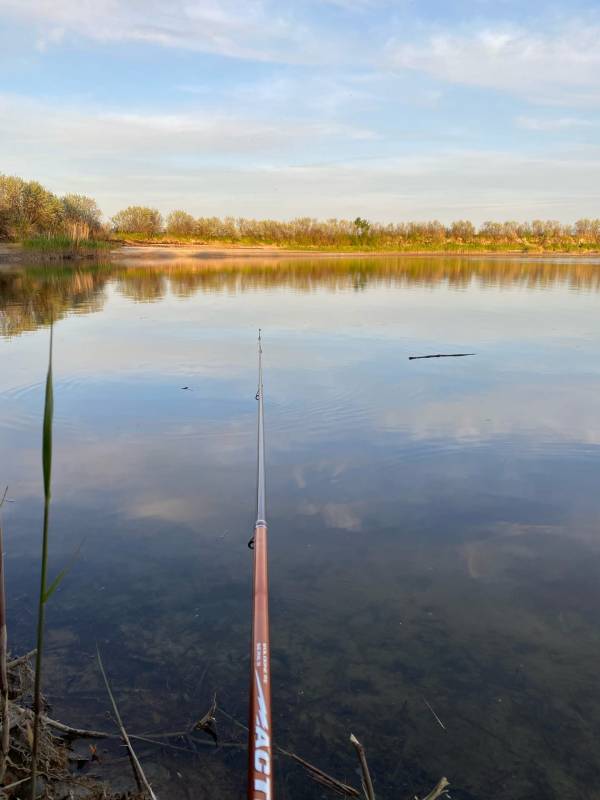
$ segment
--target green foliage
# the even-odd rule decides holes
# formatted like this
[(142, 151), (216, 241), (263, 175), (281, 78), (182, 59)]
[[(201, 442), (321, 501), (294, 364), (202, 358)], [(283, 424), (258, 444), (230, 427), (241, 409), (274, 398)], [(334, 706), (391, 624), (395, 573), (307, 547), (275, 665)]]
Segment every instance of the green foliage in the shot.
[[(174, 227), (161, 237), (153, 236), (152, 240), (165, 242), (186, 239), (204, 243), (217, 242), (250, 245), (273, 245), (277, 247), (327, 250), (396, 251), (447, 251), (451, 252), (500, 251), (583, 251), (600, 248), (600, 220), (581, 220), (572, 226), (552, 221), (534, 221), (530, 223), (484, 221), (478, 231), (470, 221), (460, 220), (446, 226), (438, 221), (392, 223), (388, 224), (372, 223), (359, 216), (352, 221), (332, 219), (325, 221), (304, 217), (289, 221), (202, 217), (195, 219), (194, 233), (190, 235), (191, 217), (186, 215), (188, 223), (185, 233), (177, 234)], [(138, 233), (135, 240), (141, 241), (145, 238)]]
[(46, 380), (44, 413), (43, 428), (43, 446), (42, 450), (43, 458), (43, 473), (45, 497), (49, 500), (51, 496), (51, 477), (52, 455), (52, 427), (54, 406), (53, 391), (52, 358), (52, 340), (53, 336), (51, 327), (49, 360)]
[(67, 194), (61, 198), (63, 220), (67, 223), (85, 225), (91, 231), (97, 232), (101, 229), (102, 221), (102, 214), (95, 200), (87, 196), (75, 194)]
[(82, 239), (76, 240), (65, 234), (57, 234), (55, 235), (40, 235), (29, 237), (23, 240), (23, 247), (35, 254), (65, 256), (72, 255), (99, 254), (104, 253), (114, 245), (109, 241), (94, 239)]
[(55, 231), (60, 228), (62, 220), (62, 208), (60, 200), (36, 181), (27, 182), (17, 177), (0, 175), (0, 236), (20, 238), (43, 231)]
[(154, 235), (160, 233), (163, 229), (163, 222), (161, 214), (157, 209), (140, 206), (131, 206), (122, 210), (112, 217), (112, 222), (113, 230), (117, 233), (140, 233), (148, 235)]
[[(111, 228), (114, 234), (138, 242), (212, 242), (323, 250), (485, 252), (517, 251), (584, 252), (600, 248), (600, 219), (582, 219), (569, 226), (552, 220), (536, 220), (526, 223), (486, 221), (477, 229), (469, 220), (458, 220), (446, 226), (437, 220), (421, 222), (412, 221), (384, 224), (371, 222), (360, 216), (350, 220), (329, 219), (324, 221), (305, 216), (287, 221), (224, 217), (195, 217), (183, 210), (174, 210), (168, 215), (166, 227), (159, 211), (151, 207), (129, 206), (112, 217)], [(0, 175), (0, 238), (21, 239), (32, 252), (71, 255), (81, 254), (107, 246), (97, 241), (103, 231), (100, 211), (94, 199), (83, 195), (69, 194), (59, 198), (34, 181), (27, 182), (19, 177)]]
[(175, 210), (170, 213), (167, 219), (166, 231), (168, 235), (179, 237), (190, 237), (195, 233), (196, 223), (194, 217), (185, 211), (179, 210)]
[(54, 408), (53, 393), (52, 355), (53, 349), (53, 328), (51, 325), (50, 336), (49, 355), (45, 394), (42, 445), (42, 457), (44, 492), (44, 513), (42, 533), (42, 546), (37, 626), (37, 635), (34, 690), (34, 723), (31, 765), (30, 798), (35, 800), (37, 788), (37, 774), (40, 725), (40, 716), (42, 712), (42, 695), (41, 691), (45, 620), (45, 607), (49, 596), (47, 585), (49, 517), (51, 494), (52, 438), (53, 412)]
[(102, 227), (101, 212), (94, 199), (83, 195), (69, 194), (59, 198), (36, 181), (27, 181), (15, 176), (0, 175), (0, 238), (25, 240), (40, 237), (65, 237), (77, 241), (89, 238), (90, 234), (98, 234)]
[(367, 220), (360, 217), (357, 217), (354, 221), (354, 226), (356, 230), (358, 236), (365, 237), (370, 232), (371, 226)]

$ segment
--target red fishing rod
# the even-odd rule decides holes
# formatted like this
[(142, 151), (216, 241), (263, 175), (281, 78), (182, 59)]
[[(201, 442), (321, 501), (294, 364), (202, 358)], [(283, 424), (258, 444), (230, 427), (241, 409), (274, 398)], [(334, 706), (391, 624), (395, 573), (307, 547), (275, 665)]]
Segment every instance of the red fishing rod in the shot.
[(273, 789), (271, 706), (270, 646), (269, 625), (267, 545), (267, 530), (265, 502), (264, 425), (261, 330), (259, 330), (258, 347), (258, 390), (256, 396), (258, 403), (257, 509), (257, 515), (253, 538), (249, 544), (254, 554), (253, 589), (252, 642), (251, 657), (248, 762), (248, 800), (273, 800)]

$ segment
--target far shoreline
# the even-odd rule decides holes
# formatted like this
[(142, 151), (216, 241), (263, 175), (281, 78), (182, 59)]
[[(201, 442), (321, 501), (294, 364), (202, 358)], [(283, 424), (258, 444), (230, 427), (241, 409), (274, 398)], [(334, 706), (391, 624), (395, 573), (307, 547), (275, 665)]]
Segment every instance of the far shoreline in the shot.
[(125, 243), (119, 249), (111, 250), (111, 254), (119, 255), (126, 254), (126, 258), (144, 258), (150, 253), (166, 253), (168, 258), (171, 254), (185, 253), (190, 257), (209, 259), (235, 255), (246, 257), (261, 257), (285, 259), (289, 257), (300, 258), (310, 257), (331, 258), (408, 257), (438, 256), (443, 257), (455, 256), (464, 257), (476, 256), (497, 257), (513, 256), (524, 257), (573, 257), (578, 258), (588, 256), (596, 257), (600, 255), (600, 249), (583, 251), (531, 250), (516, 249), (508, 250), (494, 250), (490, 249), (470, 250), (440, 249), (412, 250), (359, 250), (293, 249), (281, 248), (274, 245), (245, 245), (225, 244), (221, 245), (178, 243)]
[(23, 248), (20, 243), (0, 242), (0, 266), (15, 266), (31, 262), (43, 263), (70, 262), (78, 264), (105, 259), (122, 263), (138, 263), (143, 260), (154, 262), (170, 262), (179, 260), (210, 261), (241, 259), (246, 260), (274, 260), (362, 258), (404, 258), (427, 257), (490, 258), (494, 259), (515, 258), (530, 260), (571, 258), (577, 260), (588, 257), (594, 258), (600, 256), (600, 250), (561, 250), (483, 249), (373, 250), (288, 249), (271, 245), (247, 245), (228, 243), (213, 244), (138, 242), (115, 243), (115, 247), (106, 250), (96, 257), (85, 255), (64, 255), (59, 252), (50, 254), (37, 254)]

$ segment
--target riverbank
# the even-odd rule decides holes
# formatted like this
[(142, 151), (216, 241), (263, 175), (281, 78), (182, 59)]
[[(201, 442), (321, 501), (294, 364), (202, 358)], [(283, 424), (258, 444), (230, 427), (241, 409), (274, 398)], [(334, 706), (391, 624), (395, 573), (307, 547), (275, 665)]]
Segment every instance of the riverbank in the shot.
[(68, 242), (55, 246), (47, 240), (42, 240), (42, 245), (0, 242), (0, 264), (7, 263), (20, 263), (36, 261), (77, 261), (104, 258), (110, 258), (116, 251), (115, 247), (108, 243), (91, 240), (82, 243)]
[[(512, 257), (539, 259), (572, 257), (577, 258), (596, 256), (600, 254), (599, 249), (577, 250), (500, 249), (488, 248), (472, 249), (382, 250), (366, 250), (290, 249), (269, 245), (204, 244), (172, 243), (116, 243), (112, 246), (96, 252), (73, 253), (47, 252), (34, 255), (38, 259), (54, 259), (83, 260), (100, 257), (125, 263), (138, 263), (142, 261), (162, 262), (186, 260), (270, 259), (319, 258), (412, 257), (442, 257), (446, 256), (507, 258)], [(32, 251), (17, 243), (0, 243), (0, 264), (22, 263), (32, 259)]]

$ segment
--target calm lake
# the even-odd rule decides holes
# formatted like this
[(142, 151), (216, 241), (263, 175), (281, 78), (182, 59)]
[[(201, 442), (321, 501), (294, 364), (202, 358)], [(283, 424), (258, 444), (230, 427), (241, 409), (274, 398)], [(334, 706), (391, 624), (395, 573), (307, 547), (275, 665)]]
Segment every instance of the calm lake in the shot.
[[(55, 717), (75, 726), (113, 729), (94, 651), (99, 646), (127, 727), (131, 733), (179, 731), (204, 715), (216, 691), (220, 708), (246, 722), (250, 625), (251, 554), (247, 547), (255, 517), (257, 328), (263, 327), (275, 740), (340, 779), (361, 787), (349, 733), (363, 741), (380, 800), (423, 797), (444, 774), (456, 800), (592, 797), (600, 777), (600, 259), (404, 258), (165, 262), (85, 267), (3, 266), (0, 270), (0, 484), (10, 486), (4, 517), (10, 648), (17, 653), (33, 648), (42, 512), (41, 431), (50, 318), (54, 326), (55, 423), (50, 577), (69, 563), (71, 571), (49, 603), (46, 693)], [(177, 750), (140, 744), (139, 754), (161, 800), (244, 797), (244, 732), (224, 716), (218, 716), (223, 747), (176, 739)], [(333, 797), (288, 758), (277, 758), (277, 798), (283, 800)], [(101, 761), (91, 770), (126, 787), (133, 783), (122, 748), (100, 743)], [(409, 355), (472, 352), (467, 358), (409, 360)]]

